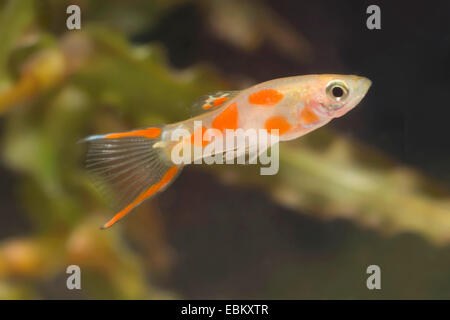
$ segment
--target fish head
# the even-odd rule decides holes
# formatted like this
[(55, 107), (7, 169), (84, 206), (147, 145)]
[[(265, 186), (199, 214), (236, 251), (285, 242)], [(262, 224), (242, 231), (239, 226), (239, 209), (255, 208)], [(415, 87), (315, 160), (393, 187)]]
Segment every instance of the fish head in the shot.
[(359, 104), (368, 91), (372, 83), (368, 78), (352, 75), (318, 75), (312, 79), (308, 86), (309, 88), (308, 100), (309, 104), (314, 110), (318, 114), (332, 118), (340, 117)]

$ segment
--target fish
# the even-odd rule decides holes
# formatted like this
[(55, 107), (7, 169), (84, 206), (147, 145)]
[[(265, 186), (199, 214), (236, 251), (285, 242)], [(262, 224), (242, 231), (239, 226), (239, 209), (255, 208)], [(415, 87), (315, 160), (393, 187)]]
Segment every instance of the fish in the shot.
[[(116, 214), (102, 228), (109, 228), (146, 200), (165, 190), (178, 176), (185, 164), (173, 161), (173, 151), (182, 144), (197, 148), (206, 148), (218, 135), (207, 135), (210, 131), (222, 133), (231, 131), (255, 129), (269, 132), (272, 136), (276, 135), (279, 141), (286, 141), (298, 138), (325, 125), (333, 119), (342, 116), (359, 104), (368, 91), (372, 83), (368, 78), (354, 75), (316, 74), (280, 78), (257, 84), (247, 89), (236, 91), (217, 91), (198, 98), (192, 105), (193, 116), (186, 120), (172, 124), (156, 125), (124, 132), (116, 132), (90, 136), (82, 140), (88, 144), (86, 167), (94, 180), (94, 184), (114, 203)], [(176, 139), (172, 139), (176, 130), (190, 133)], [(226, 148), (213, 150), (214, 155), (225, 152)], [(200, 153), (200, 158), (209, 155)]]

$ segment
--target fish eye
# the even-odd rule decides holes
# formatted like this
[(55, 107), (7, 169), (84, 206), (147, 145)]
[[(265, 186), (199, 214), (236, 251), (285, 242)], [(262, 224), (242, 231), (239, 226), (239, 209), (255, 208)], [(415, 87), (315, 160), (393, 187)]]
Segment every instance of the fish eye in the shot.
[(349, 93), (349, 89), (345, 82), (344, 82), (340, 80), (332, 80), (327, 84), (326, 88), (326, 92), (329, 98), (330, 97), (332, 100), (337, 101), (342, 101), (346, 99)]

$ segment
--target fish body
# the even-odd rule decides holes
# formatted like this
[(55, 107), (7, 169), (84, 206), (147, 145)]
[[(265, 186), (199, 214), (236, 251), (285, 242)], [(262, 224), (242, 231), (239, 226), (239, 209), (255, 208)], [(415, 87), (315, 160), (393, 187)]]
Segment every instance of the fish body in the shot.
[[(198, 115), (186, 120), (176, 123), (125, 132), (91, 136), (85, 139), (89, 144), (87, 166), (97, 178), (98, 183), (102, 189), (119, 196), (115, 196), (119, 212), (103, 228), (108, 228), (145, 200), (166, 188), (180, 172), (183, 165), (173, 162), (173, 150), (183, 144), (190, 144), (192, 148), (208, 148), (217, 154), (227, 151), (225, 147), (219, 148), (210, 148), (210, 144), (218, 137), (217, 133), (223, 133), (229, 130), (263, 130), (283, 141), (295, 139), (312, 131), (326, 124), (334, 118), (342, 116), (358, 104), (371, 86), (371, 81), (363, 76), (325, 74), (317, 75), (297, 76), (272, 80), (258, 84), (242, 91), (221, 91), (199, 98), (192, 107)], [(172, 139), (178, 130), (190, 133), (178, 139)], [(211, 153), (196, 153), (203, 157)], [(258, 142), (249, 140), (250, 145)]]

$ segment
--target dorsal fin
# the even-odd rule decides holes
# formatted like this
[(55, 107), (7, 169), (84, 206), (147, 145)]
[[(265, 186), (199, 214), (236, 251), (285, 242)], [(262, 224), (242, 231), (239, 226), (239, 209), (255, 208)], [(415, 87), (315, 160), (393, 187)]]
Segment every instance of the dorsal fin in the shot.
[(191, 111), (193, 117), (198, 115), (219, 107), (237, 95), (241, 91), (217, 91), (200, 97), (192, 104)]

